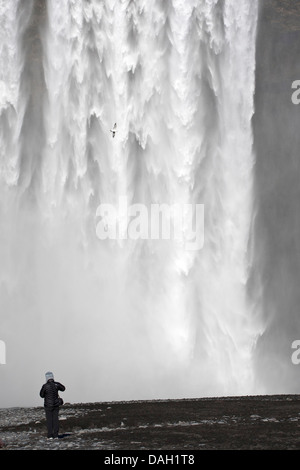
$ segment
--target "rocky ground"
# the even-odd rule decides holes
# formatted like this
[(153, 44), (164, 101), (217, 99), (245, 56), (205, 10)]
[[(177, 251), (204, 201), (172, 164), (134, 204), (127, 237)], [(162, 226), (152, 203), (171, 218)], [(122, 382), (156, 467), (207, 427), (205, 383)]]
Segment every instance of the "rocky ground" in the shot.
[(44, 412), (43, 407), (31, 408), (9, 408), (0, 410), (0, 437), (2, 450), (130, 450), (134, 451), (147, 450), (175, 450), (179, 451), (208, 450), (300, 450), (300, 395), (286, 396), (264, 396), (200, 399), (99, 403), (77, 404), (65, 404), (60, 411), (60, 438), (55, 440), (47, 440)]

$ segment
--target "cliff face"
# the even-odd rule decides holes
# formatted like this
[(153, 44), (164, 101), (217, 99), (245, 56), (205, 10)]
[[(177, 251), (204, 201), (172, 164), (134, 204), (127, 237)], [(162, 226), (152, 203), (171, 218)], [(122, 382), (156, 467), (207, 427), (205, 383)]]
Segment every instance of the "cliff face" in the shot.
[(295, 0), (260, 0), (262, 13), (262, 19), (267, 25), (267, 23), (275, 30), (282, 32), (289, 32), (300, 31), (300, 5), (299, 1)]
[[(277, 82), (282, 82), (284, 79), (293, 80), (299, 76), (300, 70), (299, 58), (300, 54), (300, 0), (260, 0), (260, 9), (257, 44), (257, 85), (259, 88), (262, 84)], [(268, 92), (272, 92), (271, 87), (268, 87)]]
[(300, 0), (263, 0), (260, 4), (260, 14), (257, 41), (257, 59), (254, 129), (254, 148), (256, 157), (255, 174), (255, 222), (253, 236), (254, 255), (253, 284), (256, 294), (260, 288), (260, 299), (265, 330), (257, 345), (257, 375), (267, 391), (299, 390), (298, 368), (291, 363), (291, 342), (300, 338), (299, 308), (300, 304), (300, 211), (300, 107), (292, 103), (292, 82), (300, 79)]

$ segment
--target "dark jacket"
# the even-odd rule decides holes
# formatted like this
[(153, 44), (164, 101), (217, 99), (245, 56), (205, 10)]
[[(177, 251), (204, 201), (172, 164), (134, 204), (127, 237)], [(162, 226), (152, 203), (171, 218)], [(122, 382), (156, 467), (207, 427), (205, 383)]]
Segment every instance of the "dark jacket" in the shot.
[(59, 406), (59, 400), (58, 391), (65, 391), (65, 386), (58, 382), (56, 382), (52, 379), (49, 379), (42, 387), (40, 391), (40, 394), (41, 398), (44, 398), (44, 406), (47, 407), (55, 407)]

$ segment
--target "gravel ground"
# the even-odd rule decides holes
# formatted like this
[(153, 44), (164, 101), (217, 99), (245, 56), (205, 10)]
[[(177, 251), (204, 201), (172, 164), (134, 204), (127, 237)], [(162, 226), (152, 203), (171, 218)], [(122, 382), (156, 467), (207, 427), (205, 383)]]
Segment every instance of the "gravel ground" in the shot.
[(183, 451), (200, 450), (300, 450), (300, 395), (277, 396), (238, 397), (177, 400), (73, 404), (65, 404), (60, 411), (60, 438), (55, 440), (47, 439), (44, 411), (42, 407), (32, 408), (16, 408), (0, 409), (0, 437), (2, 450), (142, 450), (179, 450)]

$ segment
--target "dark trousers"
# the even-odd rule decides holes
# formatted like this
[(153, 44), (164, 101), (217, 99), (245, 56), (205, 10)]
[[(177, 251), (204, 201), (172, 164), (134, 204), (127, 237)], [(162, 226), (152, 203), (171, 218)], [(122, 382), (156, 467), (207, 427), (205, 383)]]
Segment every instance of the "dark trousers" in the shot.
[(59, 425), (58, 415), (59, 413), (59, 408), (58, 406), (56, 407), (45, 407), (46, 418), (47, 422), (47, 432), (48, 438), (53, 437), (58, 437)]

